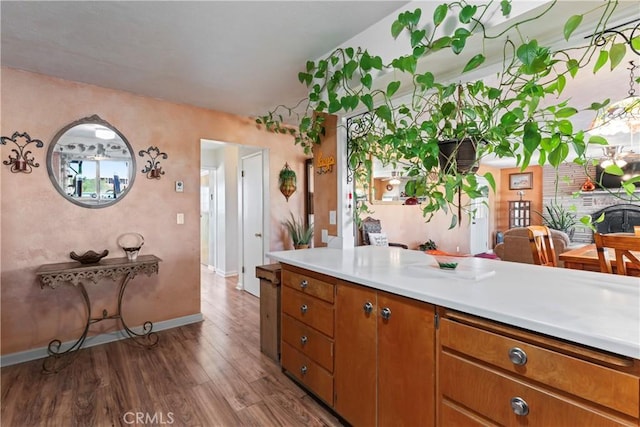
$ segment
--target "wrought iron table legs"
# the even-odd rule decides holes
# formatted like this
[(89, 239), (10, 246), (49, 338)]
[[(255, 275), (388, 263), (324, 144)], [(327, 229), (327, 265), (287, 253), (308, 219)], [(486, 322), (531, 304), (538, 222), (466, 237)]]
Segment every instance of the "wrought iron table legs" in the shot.
[(43, 362), (43, 371), (46, 373), (57, 373), (72, 362), (85, 341), (87, 337), (90, 325), (97, 322), (108, 319), (118, 319), (123, 327), (122, 331), (137, 344), (147, 348), (151, 348), (158, 344), (159, 338), (157, 334), (152, 331), (153, 327), (153, 323), (149, 321), (145, 322), (142, 327), (141, 333), (137, 333), (127, 325), (122, 315), (122, 302), (124, 293), (129, 282), (136, 274), (131, 272), (124, 276), (120, 284), (119, 288), (117, 304), (117, 313), (109, 315), (107, 310), (103, 310), (102, 317), (94, 318), (91, 317), (91, 303), (85, 287), (83, 283), (79, 283), (78, 286), (82, 294), (87, 310), (87, 320), (82, 334), (72, 346), (61, 352), (61, 347), (62, 343), (59, 339), (55, 339), (50, 342), (47, 349), (49, 355)]

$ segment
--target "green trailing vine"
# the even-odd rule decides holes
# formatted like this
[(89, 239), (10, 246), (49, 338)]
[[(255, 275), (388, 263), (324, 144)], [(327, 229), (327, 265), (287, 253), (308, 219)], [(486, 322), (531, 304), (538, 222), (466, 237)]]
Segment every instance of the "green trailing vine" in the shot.
[[(592, 72), (597, 72), (607, 64), (613, 69), (620, 64), (626, 53), (626, 45), (617, 41), (614, 34), (596, 46), (596, 37), (601, 36), (617, 5), (617, 1), (606, 1), (586, 13), (598, 16), (594, 34), (577, 47), (571, 38), (583, 22), (584, 15), (569, 16), (561, 30), (570, 47), (552, 48), (520, 34), (522, 24), (542, 19), (554, 11), (555, 1), (534, 17), (514, 23), (496, 34), (490, 34), (485, 24), (486, 17), (498, 6), (505, 17), (511, 10), (511, 1), (503, 0), (497, 5), (491, 1), (481, 5), (458, 1), (441, 4), (435, 8), (431, 17), (424, 17), (420, 8), (400, 13), (391, 26), (390, 35), (394, 38), (407, 34), (411, 52), (384, 63), (381, 57), (361, 47), (338, 48), (324, 59), (307, 62), (297, 79), (308, 88), (308, 97), (294, 108), (280, 106), (255, 120), (271, 131), (290, 135), (308, 154), (324, 133), (323, 113), (347, 116), (360, 113), (361, 128), (368, 130), (352, 138), (349, 166), (358, 181), (368, 184), (372, 175), (372, 155), (386, 164), (401, 165), (404, 175), (413, 178), (406, 186), (407, 195), (420, 197), (423, 214), (428, 221), (437, 211), (451, 212), (452, 227), (459, 223), (461, 212), (470, 206), (469, 200), (484, 196), (474, 168), (461, 169), (454, 156), (452, 165), (445, 168), (441, 160), (441, 142), (446, 141), (471, 141), (476, 151), (475, 165), (486, 156), (513, 158), (523, 171), (536, 157), (538, 165), (548, 164), (556, 168), (563, 162), (572, 161), (587, 168), (594, 161), (586, 156), (589, 145), (607, 145), (606, 139), (600, 136), (587, 136), (584, 130), (575, 129), (570, 118), (579, 112), (569, 101), (561, 98), (568, 79), (573, 78), (597, 57)], [(465, 51), (472, 37), (481, 38), (483, 49), (471, 57), (460, 70), (460, 75), (479, 69), (486, 61), (484, 46), (490, 39), (503, 41), (503, 58), (494, 80), (442, 81), (428, 67), (430, 56), (448, 51), (455, 56)], [(587, 109), (595, 113), (609, 104), (609, 100), (595, 101)], [(624, 181), (623, 188), (631, 195), (639, 177)], [(495, 192), (495, 179), (490, 172), (482, 175)], [(606, 169), (607, 173), (622, 175), (622, 170), (614, 165)], [(450, 31), (445, 31), (445, 21), (457, 23)], [(356, 212), (367, 212), (367, 206), (359, 206)], [(293, 117), (298, 127), (286, 124)], [(640, 37), (629, 42), (640, 46)], [(387, 76), (409, 77), (392, 79)]]

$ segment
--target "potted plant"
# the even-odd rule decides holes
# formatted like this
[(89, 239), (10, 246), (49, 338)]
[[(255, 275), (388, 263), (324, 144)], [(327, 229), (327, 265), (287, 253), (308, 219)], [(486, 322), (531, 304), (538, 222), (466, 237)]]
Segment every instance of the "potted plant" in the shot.
[(295, 171), (291, 170), (287, 162), (279, 173), (279, 188), (281, 192), (285, 197), (287, 201), (290, 196), (295, 192), (296, 188), (297, 179)]
[(310, 244), (313, 234), (313, 223), (307, 226), (300, 218), (296, 219), (293, 215), (293, 213), (290, 213), (290, 218), (283, 222), (288, 232), (288, 233), (292, 240), (295, 249), (301, 249), (308, 248)]
[(535, 212), (542, 217), (543, 224), (550, 228), (564, 232), (572, 239), (575, 231), (575, 225), (579, 223), (577, 216), (573, 211), (554, 201), (544, 205), (545, 211), (544, 213)]
[(419, 245), (419, 249), (420, 251), (435, 250), (437, 249), (437, 245), (436, 244), (433, 240), (430, 239), (424, 243)]
[[(587, 166), (586, 148), (590, 144), (606, 144), (607, 140), (598, 136), (587, 138), (584, 131), (574, 128), (570, 118), (579, 111), (561, 97), (568, 78), (573, 77), (596, 57), (595, 72), (608, 63), (613, 69), (622, 61), (627, 47), (613, 34), (605, 35), (606, 24), (619, 3), (609, 0), (582, 14), (568, 17), (563, 29), (564, 38), (572, 43), (559, 48), (541, 45), (537, 40), (521, 36), (521, 26), (554, 13), (555, 1), (536, 16), (515, 23), (496, 35), (490, 34), (485, 23), (494, 14), (497, 3), (475, 4), (459, 1), (438, 5), (430, 17), (423, 17), (421, 8), (400, 13), (391, 26), (391, 36), (395, 38), (404, 33), (409, 42), (408, 53), (384, 63), (381, 57), (363, 48), (339, 48), (321, 60), (308, 62), (297, 78), (309, 88), (304, 110), (285, 108), (290, 115), (297, 115), (297, 127), (288, 126), (278, 108), (255, 120), (271, 131), (290, 134), (308, 153), (323, 133), (323, 113), (355, 116), (361, 131), (348, 137), (348, 166), (360, 182), (369, 182), (372, 174), (371, 155), (387, 164), (403, 163), (405, 175), (414, 179), (407, 184), (407, 194), (424, 200), (421, 206), (427, 220), (438, 210), (458, 212), (452, 215), (451, 227), (457, 225), (463, 202), (482, 196), (475, 173), (479, 161), (483, 156), (512, 157), (521, 169), (527, 168), (536, 154), (540, 165), (549, 164), (556, 167), (568, 159), (571, 151), (577, 153), (574, 162)], [(503, 57), (494, 79), (447, 81), (428, 69), (432, 63), (452, 60), (447, 55), (460, 55), (469, 44), (475, 53), (458, 72), (459, 77), (478, 69), (486, 60), (485, 45), (495, 41), (502, 44)], [(588, 13), (598, 14), (596, 29), (582, 46), (576, 46), (572, 36)], [(504, 17), (510, 13), (510, 1), (505, 0), (498, 3)], [(588, 109), (596, 111), (608, 104), (609, 100), (593, 103)], [(483, 176), (495, 192), (495, 180), (490, 172)], [(463, 151), (471, 155), (465, 160), (458, 157)], [(640, 38), (636, 37), (629, 44), (640, 45)], [(356, 212), (368, 211), (363, 204)], [(610, 174), (621, 172), (610, 168)]]

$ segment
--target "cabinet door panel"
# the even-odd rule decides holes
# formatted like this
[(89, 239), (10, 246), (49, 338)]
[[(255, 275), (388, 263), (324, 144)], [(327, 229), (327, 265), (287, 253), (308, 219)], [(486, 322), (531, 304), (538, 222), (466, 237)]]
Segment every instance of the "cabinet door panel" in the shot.
[(334, 334), (334, 308), (332, 304), (329, 304), (316, 298), (309, 296), (285, 286), (282, 289), (282, 312), (310, 326), (332, 338)]
[[(434, 307), (429, 304), (378, 291), (378, 425), (382, 427), (389, 426), (432, 426), (435, 422), (435, 348)], [(381, 312), (386, 307), (392, 312), (388, 320), (382, 319)]]
[(308, 326), (295, 320), (286, 314), (282, 315), (282, 339), (297, 350), (311, 358), (330, 372), (334, 371), (334, 344), (332, 340)]
[[(593, 426), (605, 427), (636, 424), (594, 410), (583, 404), (552, 393), (499, 372), (448, 353), (443, 352), (440, 357), (440, 388), (443, 396), (468, 408), (505, 426), (552, 426), (556, 427)], [(529, 413), (525, 415), (516, 415), (511, 406), (511, 399), (516, 397), (525, 401)]]
[[(441, 345), (512, 372), (614, 409), (635, 417), (639, 417), (640, 380), (635, 376), (520, 341), (449, 320), (443, 319), (440, 326)], [(523, 365), (516, 365), (509, 359), (510, 349), (517, 349), (527, 356)]]
[(333, 376), (327, 371), (308, 357), (301, 353), (285, 342), (282, 342), (282, 367), (330, 406), (333, 406)]
[[(335, 358), (335, 407), (338, 413), (354, 426), (375, 426), (376, 415), (376, 292), (368, 288), (339, 282), (336, 301), (336, 325), (335, 338), (337, 351)], [(365, 313), (364, 306), (368, 301), (372, 306), (372, 313)]]
[(283, 285), (331, 303), (334, 303), (334, 284), (313, 277), (311, 272), (301, 273), (303, 272), (290, 271), (290, 267), (282, 271), (282, 279)]

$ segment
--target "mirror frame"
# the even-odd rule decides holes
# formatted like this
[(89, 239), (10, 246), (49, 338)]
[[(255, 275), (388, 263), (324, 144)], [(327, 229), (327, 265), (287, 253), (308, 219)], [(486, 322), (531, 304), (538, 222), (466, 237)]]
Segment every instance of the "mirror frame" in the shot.
[[(67, 125), (58, 131), (52, 139), (47, 152), (47, 169), (49, 177), (55, 189), (67, 200), (74, 204), (85, 208), (94, 209), (98, 209), (111, 206), (123, 199), (128, 194), (134, 183), (137, 169), (134, 150), (124, 135), (116, 128), (108, 122), (104, 120), (97, 115), (93, 115), (75, 121)], [(123, 190), (120, 196), (104, 203), (94, 204), (90, 204), (79, 201), (68, 195), (58, 181), (52, 167), (52, 157), (56, 146), (59, 140), (67, 131), (76, 126), (84, 124), (97, 124), (112, 130), (122, 140), (129, 151), (131, 159), (131, 174), (127, 188)]]

